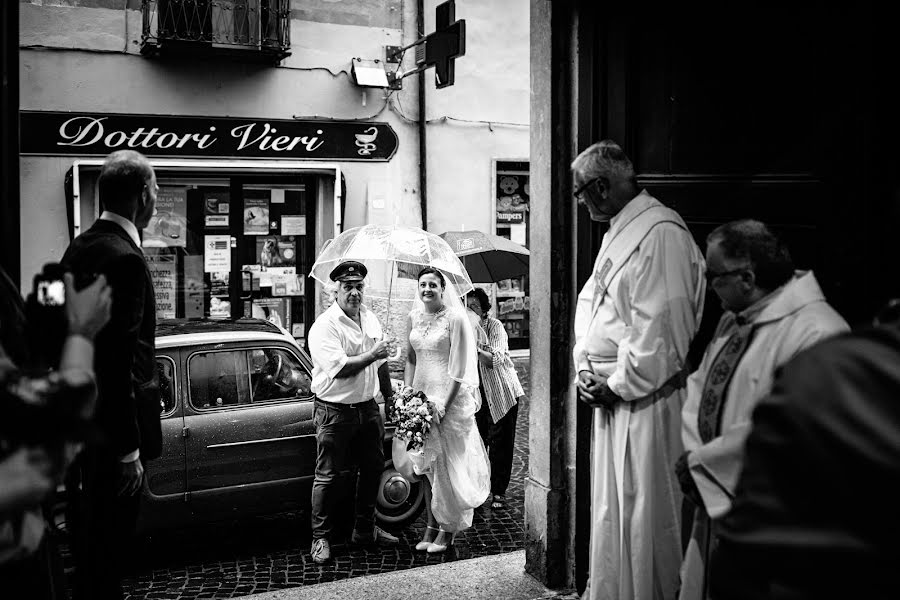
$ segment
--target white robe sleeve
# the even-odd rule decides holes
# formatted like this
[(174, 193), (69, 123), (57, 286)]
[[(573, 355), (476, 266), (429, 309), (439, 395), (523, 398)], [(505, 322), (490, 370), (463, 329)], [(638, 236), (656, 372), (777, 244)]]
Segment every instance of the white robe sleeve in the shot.
[(630, 321), (626, 334), (619, 344), (616, 369), (606, 382), (611, 390), (626, 401), (642, 398), (657, 390), (685, 365), (689, 344), (699, 326), (696, 301), (698, 294), (697, 286), (705, 283), (697, 281), (702, 265), (702, 259), (689, 233), (676, 225), (664, 223), (655, 227), (635, 252), (623, 269), (619, 293), (626, 292)]

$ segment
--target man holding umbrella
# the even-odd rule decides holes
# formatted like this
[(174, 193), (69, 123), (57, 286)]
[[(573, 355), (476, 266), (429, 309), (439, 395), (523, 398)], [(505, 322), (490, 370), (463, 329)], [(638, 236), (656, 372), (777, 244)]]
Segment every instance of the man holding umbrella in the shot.
[(317, 457), (312, 496), (312, 560), (320, 565), (331, 560), (330, 538), (334, 528), (332, 509), (338, 503), (333, 490), (341, 473), (356, 463), (359, 467), (357, 491), (355, 521), (350, 543), (389, 545), (397, 544), (399, 540), (375, 525), (375, 506), (378, 487), (384, 464), (384, 422), (374, 398), (379, 388), (386, 399), (392, 392), (386, 361), (391, 349), (391, 340), (385, 340), (378, 318), (363, 305), (367, 268), (360, 262), (349, 260), (339, 263), (328, 276), (336, 284), (335, 301), (310, 327), (308, 342), (313, 363), (312, 390), (315, 394), (314, 423), (316, 427)]

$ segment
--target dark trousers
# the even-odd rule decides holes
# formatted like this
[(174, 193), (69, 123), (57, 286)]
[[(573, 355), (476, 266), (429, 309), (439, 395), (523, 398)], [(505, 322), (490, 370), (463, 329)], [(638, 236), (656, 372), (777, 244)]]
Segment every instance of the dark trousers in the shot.
[(483, 388), (479, 387), (482, 398), (482, 406), (476, 414), (476, 422), (483, 441), (488, 450), (491, 469), (491, 494), (496, 495), (505, 495), (511, 476), (516, 426), (519, 405), (517, 402), (497, 423), (493, 422), (486, 397)]
[(124, 597), (121, 581), (124, 572), (137, 549), (132, 542), (135, 530), (140, 502), (140, 493), (130, 496), (119, 496), (117, 492), (120, 469), (117, 457), (89, 448), (79, 458), (81, 490), (77, 491), (77, 481), (67, 481), (67, 489), (73, 490), (67, 515), (67, 523), (70, 529), (75, 565), (74, 600), (118, 600)]
[(335, 492), (340, 490), (339, 479), (343, 473), (358, 464), (359, 470), (356, 492), (354, 529), (362, 533), (372, 532), (374, 525), (376, 499), (384, 464), (384, 424), (377, 403), (373, 400), (351, 405), (334, 404), (315, 400), (314, 422), (316, 429), (317, 457), (311, 507), (312, 534), (314, 538), (330, 538), (335, 529), (333, 509), (341, 503)]

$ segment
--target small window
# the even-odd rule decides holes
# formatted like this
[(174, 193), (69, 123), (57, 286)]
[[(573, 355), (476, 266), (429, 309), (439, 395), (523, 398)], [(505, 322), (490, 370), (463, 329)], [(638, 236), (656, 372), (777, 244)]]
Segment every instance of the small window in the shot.
[(310, 386), (312, 381), (309, 374), (293, 353), (283, 349), (271, 348), (251, 350), (249, 354), (250, 366), (250, 375), (251, 395), (253, 403), (275, 400), (311, 396)]
[(190, 402), (195, 408), (202, 409), (239, 406), (250, 402), (246, 351), (233, 351), (201, 352), (191, 356), (189, 364), (190, 392)]
[(175, 410), (176, 404), (175, 363), (170, 357), (157, 357), (156, 362), (159, 386), (161, 415), (165, 415), (170, 413)]

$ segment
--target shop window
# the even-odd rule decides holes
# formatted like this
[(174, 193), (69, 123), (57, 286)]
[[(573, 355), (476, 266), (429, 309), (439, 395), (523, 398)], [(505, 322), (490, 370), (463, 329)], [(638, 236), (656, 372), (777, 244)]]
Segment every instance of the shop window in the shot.
[[(495, 172), (495, 233), (528, 248), (530, 229), (529, 163), (524, 161), (497, 161)], [(493, 287), (494, 296), (493, 301), (497, 317), (503, 324), (507, 332), (511, 349), (527, 348), (529, 340), (529, 289), (528, 274), (497, 282)]]
[(226, 319), (250, 316), (268, 320), (298, 338), (303, 337), (314, 313), (313, 297), (306, 294), (305, 283), (314, 259), (315, 179), (281, 176), (209, 177), (165, 174), (157, 173), (160, 187), (155, 213), (143, 234), (142, 244), (154, 280), (158, 319), (207, 318)]

